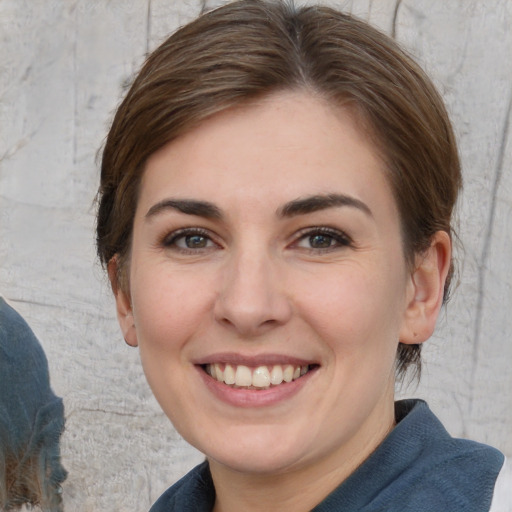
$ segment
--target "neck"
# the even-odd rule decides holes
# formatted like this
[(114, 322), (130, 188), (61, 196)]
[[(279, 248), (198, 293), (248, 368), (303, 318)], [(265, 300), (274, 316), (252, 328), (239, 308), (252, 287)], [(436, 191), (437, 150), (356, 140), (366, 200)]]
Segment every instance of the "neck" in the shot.
[[(298, 467), (284, 470), (278, 473), (259, 474), (240, 472), (210, 459), (210, 468), (216, 491), (216, 500), (213, 512), (237, 512), (241, 510), (245, 512), (260, 512), (264, 510), (275, 510), (299, 512), (306, 512), (311, 510), (333, 491), (361, 465), (381, 443), (394, 426), (394, 408), (390, 407), (381, 417), (380, 428), (367, 429), (364, 425), (356, 434), (349, 444), (331, 452), (325, 456)], [(378, 415), (384, 412), (379, 408)]]

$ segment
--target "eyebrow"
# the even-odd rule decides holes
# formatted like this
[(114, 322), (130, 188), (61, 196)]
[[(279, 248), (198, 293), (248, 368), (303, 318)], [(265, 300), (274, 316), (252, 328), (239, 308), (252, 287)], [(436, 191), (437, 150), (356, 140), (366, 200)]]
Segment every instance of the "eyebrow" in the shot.
[(342, 194), (328, 194), (324, 195), (315, 195), (294, 200), (286, 204), (277, 211), (279, 217), (290, 217), (307, 214), (331, 208), (347, 206), (359, 209), (367, 215), (373, 218), (373, 213), (365, 203), (358, 199), (348, 195)]
[(157, 203), (150, 208), (146, 214), (146, 218), (152, 217), (166, 210), (176, 210), (185, 214), (198, 216), (213, 219), (220, 219), (222, 215), (221, 211), (218, 207), (211, 203), (206, 201), (187, 199), (166, 199)]
[[(348, 195), (342, 194), (327, 194), (325, 195), (315, 195), (290, 201), (277, 210), (278, 217), (287, 218), (311, 213), (331, 208), (348, 206), (359, 209), (367, 215), (373, 217), (371, 210), (365, 203), (358, 199)], [(151, 218), (167, 210), (176, 210), (185, 214), (198, 216), (211, 219), (223, 219), (222, 210), (212, 203), (207, 201), (188, 199), (166, 199), (157, 203), (150, 208), (146, 214), (145, 218)]]

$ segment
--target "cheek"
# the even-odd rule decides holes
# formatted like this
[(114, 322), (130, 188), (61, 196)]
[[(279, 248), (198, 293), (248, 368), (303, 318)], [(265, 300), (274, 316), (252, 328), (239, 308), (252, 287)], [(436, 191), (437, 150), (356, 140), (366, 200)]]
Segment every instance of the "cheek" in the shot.
[(146, 272), (140, 271), (134, 278), (132, 294), (135, 322), (142, 366), (148, 382), (158, 402), (171, 421), (179, 423), (180, 415), (176, 416), (178, 411), (185, 410), (187, 405), (192, 400), (190, 396), (191, 390), (184, 389), (183, 384), (195, 370), (189, 362), (190, 341), (197, 332), (205, 317), (207, 294), (191, 289), (192, 282), (182, 276), (158, 271), (153, 267)]
[(209, 312), (213, 300), (212, 292), (215, 288), (204, 279), (195, 278), (187, 273), (172, 272), (163, 268), (157, 268), (158, 264), (147, 266), (141, 271), (133, 276), (132, 296), (135, 322), (141, 354), (145, 351), (158, 352), (174, 351), (185, 345), (190, 336), (196, 332), (211, 314)]
[[(330, 345), (331, 350), (346, 357), (363, 355), (368, 360), (375, 359), (390, 351), (393, 352), (397, 341), (401, 323), (401, 315), (403, 304), (403, 286), (401, 279), (388, 277), (397, 273), (393, 272), (380, 274), (364, 268), (347, 267), (337, 272), (329, 272), (328, 276), (317, 275), (303, 282), (303, 286), (296, 289), (296, 303), (303, 317)], [(374, 359), (373, 354), (379, 354)]]

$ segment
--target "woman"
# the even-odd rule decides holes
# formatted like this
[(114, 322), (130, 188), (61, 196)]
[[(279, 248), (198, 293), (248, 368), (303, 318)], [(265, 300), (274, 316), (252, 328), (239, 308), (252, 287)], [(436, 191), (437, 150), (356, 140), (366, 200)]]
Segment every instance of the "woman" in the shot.
[(151, 511), (313, 510), (489, 510), (503, 456), (493, 448), (451, 438), (422, 401), (394, 402), (394, 383), (411, 367), (419, 370), (421, 344), (431, 336), (452, 275), (450, 219), (461, 183), (456, 143), (442, 100), (422, 71), (388, 38), (362, 22), (326, 7), (295, 8), (284, 2), (241, 0), (212, 11), (176, 32), (149, 57), (116, 114), (103, 153), (97, 229), (98, 255), (108, 270), (116, 300), (119, 322), (127, 344), (139, 347), (145, 374), (160, 405), (183, 437), (205, 454), (207, 459), (161, 497)]
[(47, 359), (41, 346), (34, 334), (23, 318), (0, 297), (0, 501), (0, 510), (4, 511), (20, 510), (24, 505), (37, 506), (44, 512), (62, 512), (61, 485), (67, 474), (60, 461), (60, 438), (64, 428), (64, 410), (62, 400), (54, 394), (50, 386)]

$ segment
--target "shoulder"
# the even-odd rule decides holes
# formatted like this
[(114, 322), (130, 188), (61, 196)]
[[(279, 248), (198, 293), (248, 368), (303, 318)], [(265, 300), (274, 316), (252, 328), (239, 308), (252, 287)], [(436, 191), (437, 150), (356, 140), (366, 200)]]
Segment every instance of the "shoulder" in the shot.
[[(402, 490), (404, 501), (413, 504), (424, 503), (425, 511), (444, 510), (482, 512), (490, 510), (499, 473), (503, 465), (503, 455), (498, 451), (488, 446), (460, 439), (454, 439), (435, 445), (429, 445), (430, 449), (424, 456), (424, 460), (418, 462), (409, 469), (410, 486)], [(414, 508), (407, 508), (404, 510), (414, 510)]]
[(497, 478), (503, 465), (504, 457), (498, 450), (483, 444), (451, 437), (441, 423), (430, 410), (425, 402), (418, 400), (408, 400), (396, 403), (396, 426), (372, 455), (315, 510), (321, 511), (342, 510), (358, 510), (362, 512), (386, 512), (392, 510), (396, 512), (437, 512), (441, 510), (453, 512), (489, 512)]
[(151, 508), (149, 512), (209, 512), (212, 510), (215, 498), (215, 493), (213, 483), (209, 469), (208, 463), (205, 461), (193, 469), (186, 475), (163, 493)]
[(405, 463), (403, 476), (395, 484), (398, 488), (404, 483), (401, 493), (405, 502), (410, 504), (403, 510), (442, 510), (482, 512), (489, 509), (493, 496), (495, 484), (504, 462), (504, 456), (497, 450), (489, 446), (469, 440), (452, 438), (423, 401), (407, 401), (396, 406), (410, 408), (396, 429), (397, 439), (408, 448), (409, 454), (413, 446), (414, 456), (409, 458), (402, 450), (398, 452)]
[(42, 353), (42, 349), (39, 342), (29, 325), (19, 313), (0, 295), (0, 347), (12, 358), (12, 352), (19, 353), (26, 349), (29, 349), (37, 352)]

